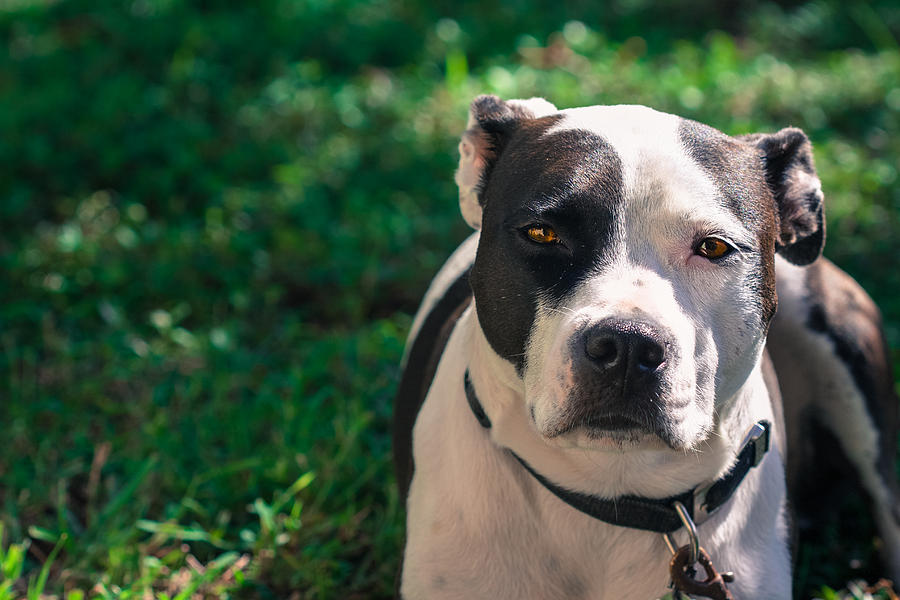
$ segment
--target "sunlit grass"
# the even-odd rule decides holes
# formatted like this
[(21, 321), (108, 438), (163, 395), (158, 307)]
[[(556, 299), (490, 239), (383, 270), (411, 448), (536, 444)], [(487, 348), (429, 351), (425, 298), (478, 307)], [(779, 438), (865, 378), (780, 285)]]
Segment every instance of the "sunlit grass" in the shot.
[[(510, 13), (462, 3), (453, 18), (422, 6), (283, 3), (203, 10), (173, 2), (135, 2), (125, 6), (73, 1), (43, 7), (21, 1), (0, 6), (0, 26), (10, 50), (0, 54), (0, 160), (11, 177), (0, 178), (0, 407), (4, 443), (0, 450), (0, 600), (52, 595), (59, 598), (390, 598), (403, 534), (403, 516), (390, 465), (391, 400), (410, 317), (433, 272), (468, 231), (458, 214), (453, 175), (457, 140), (472, 96), (488, 91), (508, 97), (544, 96), (561, 107), (600, 103), (639, 103), (694, 118), (733, 134), (800, 126), (812, 137), (828, 203), (828, 254), (862, 282), (881, 305), (891, 347), (900, 348), (900, 166), (900, 53), (890, 39), (897, 23), (887, 4), (871, 4), (884, 23), (834, 1), (788, 10), (765, 4), (735, 16), (731, 33), (707, 30), (706, 21), (621, 6), (615, 20), (599, 5), (577, 18), (556, 4)], [(797, 573), (803, 597), (865, 598), (865, 586), (846, 585), (867, 568), (874, 542), (836, 526), (823, 534), (829, 544), (800, 550)]]

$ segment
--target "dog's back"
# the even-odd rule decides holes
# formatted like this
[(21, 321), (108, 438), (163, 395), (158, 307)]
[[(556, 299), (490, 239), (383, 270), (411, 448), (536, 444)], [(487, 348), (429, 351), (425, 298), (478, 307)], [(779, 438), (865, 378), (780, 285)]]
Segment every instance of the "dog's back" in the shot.
[(889, 354), (878, 308), (858, 283), (828, 260), (821, 258), (808, 267), (798, 268), (781, 261), (777, 264), (779, 308), (770, 328), (767, 346), (777, 372), (785, 410), (788, 438), (787, 476), (802, 535), (804, 531), (814, 529), (835, 490), (845, 495), (847, 480), (864, 487), (882, 540), (886, 566), (894, 577), (900, 574), (900, 515), (895, 468), (897, 448), (898, 406)]

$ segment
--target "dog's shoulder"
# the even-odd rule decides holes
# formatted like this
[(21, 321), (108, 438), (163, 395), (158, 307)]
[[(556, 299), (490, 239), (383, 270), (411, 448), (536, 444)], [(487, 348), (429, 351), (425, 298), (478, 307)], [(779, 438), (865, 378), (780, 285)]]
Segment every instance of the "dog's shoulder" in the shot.
[(441, 356), (452, 331), (458, 319), (471, 302), (472, 294), (469, 284), (468, 275), (475, 257), (478, 238), (477, 232), (465, 240), (445, 263), (431, 283), (416, 314), (407, 340), (402, 367), (402, 373), (394, 404), (393, 454), (397, 479), (402, 499), (406, 496), (413, 472), (412, 453), (412, 430), (419, 411), (433, 379)]

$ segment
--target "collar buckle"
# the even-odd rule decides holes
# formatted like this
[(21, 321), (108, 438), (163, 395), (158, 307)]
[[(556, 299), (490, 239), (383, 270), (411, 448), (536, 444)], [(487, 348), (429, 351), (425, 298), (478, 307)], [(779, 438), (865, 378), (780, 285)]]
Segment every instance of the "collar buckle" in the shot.
[[(738, 452), (738, 464), (725, 477), (698, 487), (694, 489), (693, 513), (696, 522), (701, 523), (705, 521), (725, 503), (750, 469), (760, 465), (770, 447), (771, 426), (768, 421), (763, 420), (755, 423), (747, 430)], [(712, 488), (716, 489), (709, 498)], [(723, 496), (723, 488), (728, 490)], [(742, 462), (743, 468), (739, 466)]]
[(710, 511), (706, 499), (707, 494), (716, 482), (711, 482), (693, 489), (693, 511), (694, 519), (697, 524), (701, 524), (707, 520), (711, 515), (713, 511)]
[(753, 443), (752, 467), (758, 466), (762, 461), (770, 446), (770, 430), (767, 422), (758, 422), (751, 426), (744, 438), (742, 445), (742, 449)]

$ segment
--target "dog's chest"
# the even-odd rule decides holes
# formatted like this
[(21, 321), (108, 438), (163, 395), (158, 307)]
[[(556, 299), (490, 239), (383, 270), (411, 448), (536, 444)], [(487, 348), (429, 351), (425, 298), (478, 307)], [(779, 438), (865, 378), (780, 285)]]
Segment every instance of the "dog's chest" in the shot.
[(467, 471), (455, 470), (467, 460), (462, 456), (442, 461), (436, 472), (428, 461), (418, 461), (409, 504), (409, 533), (404, 571), (404, 598), (471, 598), (475, 589), (478, 597), (501, 599), (525, 598), (568, 599), (657, 598), (666, 591), (668, 553), (660, 535), (615, 528), (580, 514), (542, 489), (534, 487), (517, 465), (502, 465), (505, 455), (472, 463)]
[(569, 599), (657, 598), (665, 592), (668, 575), (664, 560), (657, 559), (663, 541), (655, 540), (651, 543), (636, 543), (633, 538), (626, 543), (604, 542), (610, 538), (601, 534), (592, 540), (578, 539), (591, 535), (592, 527), (587, 527), (578, 534), (571, 531), (535, 531), (548, 523), (526, 522), (527, 514), (517, 513), (518, 519), (508, 519), (498, 511), (484, 516), (496, 518), (494, 526), (471, 531), (443, 534), (430, 527), (430, 539), (407, 540), (410, 547), (404, 569), (404, 598), (465, 598), (520, 599), (524, 598)]
[[(403, 598), (472, 598), (476, 589), (478, 597), (497, 599), (543, 598), (554, 599), (656, 598), (666, 592), (668, 552), (660, 535), (614, 527), (597, 521), (570, 508), (536, 484), (508, 453), (499, 452), (476, 422), (459, 392), (465, 365), (462, 353), (449, 351), (444, 358), (415, 426), (414, 442), (416, 467), (408, 501), (408, 527), (402, 590)], [(450, 339), (450, 349), (459, 340)]]

